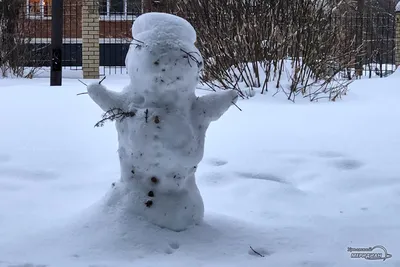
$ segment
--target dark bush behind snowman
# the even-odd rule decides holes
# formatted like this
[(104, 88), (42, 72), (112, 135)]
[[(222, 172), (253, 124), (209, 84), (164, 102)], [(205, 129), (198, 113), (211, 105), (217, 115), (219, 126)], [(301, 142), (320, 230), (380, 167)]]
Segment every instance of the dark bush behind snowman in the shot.
[(146, 13), (137, 18), (132, 27), (133, 40), (126, 58), (126, 63), (131, 83), (120, 92), (111, 91), (98, 82), (88, 86), (88, 92), (93, 101), (108, 114), (115, 117), (118, 136), (121, 179), (113, 187), (108, 196), (107, 205), (122, 215), (133, 214), (159, 226), (179, 231), (202, 221), (204, 213), (203, 201), (197, 186), (195, 176), (197, 166), (203, 158), (206, 131), (210, 123), (220, 118), (237, 98), (237, 93), (232, 90), (215, 93), (196, 98), (195, 91), (203, 65), (203, 60), (195, 45), (196, 33), (190, 23), (177, 16), (161, 13)]

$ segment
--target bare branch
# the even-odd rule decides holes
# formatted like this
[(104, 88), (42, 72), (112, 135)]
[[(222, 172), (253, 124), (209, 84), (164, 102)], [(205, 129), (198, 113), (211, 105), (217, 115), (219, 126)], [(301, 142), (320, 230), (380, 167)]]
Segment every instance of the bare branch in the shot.
[(256, 254), (261, 257), (265, 257), (265, 256), (261, 254), (252, 248), (252, 246), (250, 246), (251, 250)]
[(113, 108), (115, 109), (111, 109), (103, 114), (102, 118), (103, 119), (96, 123), (94, 127), (103, 127), (106, 121), (108, 120), (113, 121), (118, 120), (122, 121), (124, 119), (128, 117), (133, 117), (137, 114), (134, 112), (125, 112), (122, 110), (118, 108)]

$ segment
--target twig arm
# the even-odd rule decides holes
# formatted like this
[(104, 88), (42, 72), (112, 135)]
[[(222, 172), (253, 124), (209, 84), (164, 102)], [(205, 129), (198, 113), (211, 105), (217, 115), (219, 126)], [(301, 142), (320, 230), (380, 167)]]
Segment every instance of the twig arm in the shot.
[(197, 115), (201, 117), (206, 121), (210, 122), (218, 120), (229, 108), (231, 105), (235, 104), (238, 98), (237, 92), (233, 90), (226, 90), (228, 91), (223, 91), (209, 94), (198, 98), (194, 105), (194, 112), (197, 112)]
[(97, 83), (93, 83), (88, 85), (87, 89), (89, 95), (92, 99), (102, 110), (106, 112), (107, 111), (114, 108), (124, 108), (122, 107), (123, 103), (123, 100), (120, 94), (121, 93), (111, 91), (101, 84)]

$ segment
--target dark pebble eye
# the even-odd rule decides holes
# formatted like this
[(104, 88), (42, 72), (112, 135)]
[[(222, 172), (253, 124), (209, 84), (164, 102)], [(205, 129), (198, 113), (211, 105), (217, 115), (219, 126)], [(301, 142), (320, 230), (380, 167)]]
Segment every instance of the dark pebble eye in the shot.
[(146, 207), (151, 207), (153, 205), (153, 201), (150, 200), (145, 203)]

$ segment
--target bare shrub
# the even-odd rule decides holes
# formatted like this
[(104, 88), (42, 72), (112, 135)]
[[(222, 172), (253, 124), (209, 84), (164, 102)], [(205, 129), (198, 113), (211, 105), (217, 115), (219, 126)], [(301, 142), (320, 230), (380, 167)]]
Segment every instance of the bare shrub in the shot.
[[(25, 0), (1, 0), (0, 5), (0, 76), (6, 77), (10, 75), (20, 77), (32, 77), (33, 75), (41, 64), (36, 60), (37, 65), (33, 64), (33, 57), (38, 57), (32, 53), (32, 46), (30, 46), (30, 38), (25, 37), (25, 30), (24, 28), (25, 24), (24, 13), (26, 2)], [(29, 70), (26, 74), (26, 66), (30, 66)]]
[[(294, 101), (297, 96), (308, 97), (312, 102), (321, 98), (326, 98), (333, 101), (345, 94), (354, 72), (349, 70), (355, 65), (355, 58), (361, 54), (363, 45), (356, 42), (356, 33), (343, 26), (342, 17), (349, 14), (355, 1), (323, 0), (281, 0), (277, 1), (267, 0), (176, 0), (174, 9), (168, 11), (186, 18), (193, 24), (198, 33), (198, 46), (205, 59), (205, 71), (202, 76), (202, 82), (213, 88), (218, 87), (224, 89), (233, 88), (239, 90), (242, 96), (251, 96), (253, 89), (260, 88), (262, 93), (272, 90), (285, 93), (289, 100)], [(243, 86), (249, 89), (244, 93)]]

